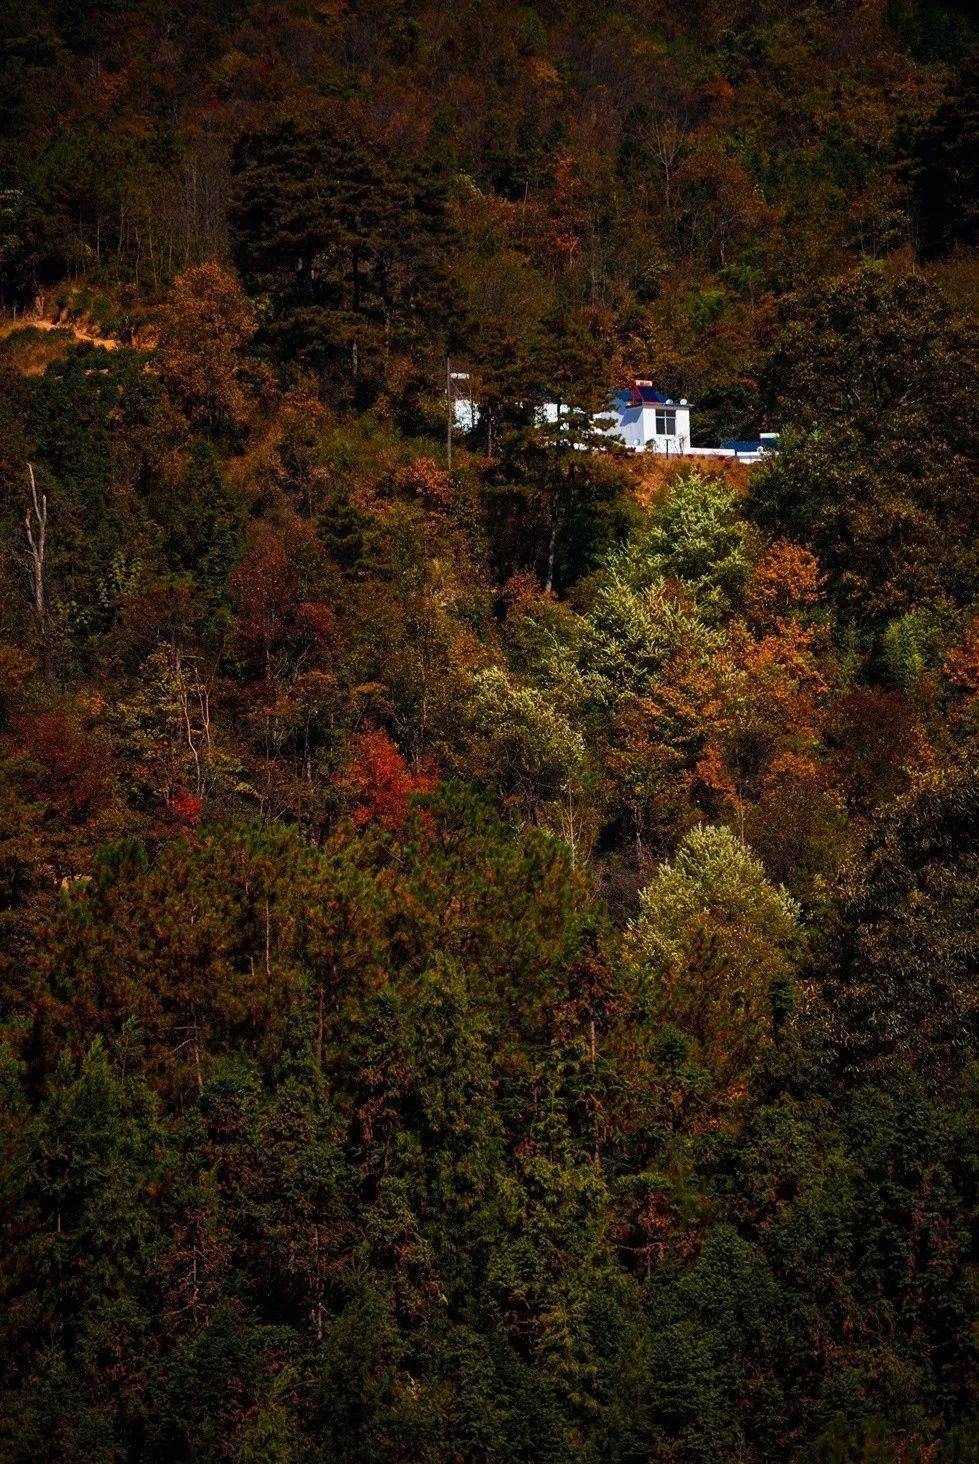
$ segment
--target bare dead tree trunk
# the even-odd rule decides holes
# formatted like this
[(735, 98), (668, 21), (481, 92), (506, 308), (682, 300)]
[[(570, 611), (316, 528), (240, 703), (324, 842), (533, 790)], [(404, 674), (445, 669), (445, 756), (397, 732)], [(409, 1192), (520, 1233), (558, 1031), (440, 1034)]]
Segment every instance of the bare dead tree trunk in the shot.
[(183, 739), (189, 750), (194, 763), (195, 791), (198, 797), (203, 793), (203, 758), (209, 757), (211, 749), (209, 690), (193, 660), (185, 662), (179, 646), (174, 644), (167, 647), (170, 671), (173, 677), (173, 690), (183, 732)]
[(683, 133), (674, 119), (657, 119), (653, 121), (652, 132), (655, 150), (663, 176), (665, 210), (669, 213), (672, 208), (672, 186), (674, 174), (681, 154), (683, 143)]
[(33, 464), (27, 463), (30, 488), (30, 503), (25, 514), (25, 529), (31, 560), (34, 614), (40, 639), (42, 668), (46, 681), (51, 682), (52, 672), (46, 613), (44, 575), (48, 510), (46, 493), (38, 493)]
[(554, 575), (556, 559), (556, 553), (557, 531), (558, 527), (556, 505), (552, 514), (549, 535), (546, 576), (544, 588), (549, 594), (553, 589)]

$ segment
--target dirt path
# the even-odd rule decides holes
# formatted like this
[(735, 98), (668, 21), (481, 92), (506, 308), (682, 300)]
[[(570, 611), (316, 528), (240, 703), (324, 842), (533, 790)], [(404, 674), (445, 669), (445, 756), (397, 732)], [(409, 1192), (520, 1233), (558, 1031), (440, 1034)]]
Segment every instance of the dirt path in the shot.
[(108, 350), (119, 349), (120, 343), (116, 338), (101, 336), (95, 333), (85, 325), (69, 320), (53, 320), (33, 317), (25, 315), (14, 319), (6, 319), (0, 323), (0, 337), (6, 337), (20, 330), (32, 329), (44, 331), (69, 331), (78, 342), (86, 342)]

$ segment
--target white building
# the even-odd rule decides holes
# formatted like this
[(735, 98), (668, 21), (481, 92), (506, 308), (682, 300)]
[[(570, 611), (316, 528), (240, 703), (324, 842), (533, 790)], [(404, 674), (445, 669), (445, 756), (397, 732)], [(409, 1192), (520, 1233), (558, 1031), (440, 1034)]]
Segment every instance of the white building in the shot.
[[(632, 451), (660, 453), (671, 456), (685, 455), (690, 449), (690, 407), (686, 399), (675, 401), (653, 387), (650, 381), (636, 381), (630, 387), (615, 392), (605, 410), (595, 415), (591, 422), (592, 429)], [(568, 412), (566, 404), (550, 400), (543, 402), (537, 412), (539, 422), (553, 425)]]
[[(730, 440), (713, 449), (691, 446), (690, 403), (684, 398), (675, 401), (653, 386), (650, 380), (636, 380), (629, 387), (614, 392), (607, 408), (592, 419), (592, 429), (631, 451), (656, 453), (661, 455), (734, 458), (750, 464), (778, 450), (778, 433), (765, 433), (753, 440)], [(480, 421), (480, 410), (471, 393), (470, 379), (466, 373), (452, 373), (449, 382), (453, 427), (460, 432), (473, 432)], [(538, 423), (554, 425), (568, 413), (567, 404), (549, 398), (536, 409)]]
[(629, 388), (619, 391), (613, 396), (608, 412), (596, 421), (596, 427), (602, 426), (609, 436), (619, 437), (628, 450), (647, 451), (672, 456), (684, 455), (690, 452), (690, 406), (686, 399), (675, 401), (654, 387), (651, 381), (637, 379)]
[[(674, 400), (656, 388), (647, 380), (635, 380), (630, 387), (619, 391), (612, 397), (608, 410), (594, 419), (594, 428), (619, 441), (629, 450), (671, 456), (722, 457), (753, 463), (778, 450), (780, 436), (776, 433), (762, 433), (757, 439), (724, 441), (716, 448), (692, 446), (690, 421), (691, 405), (685, 398)], [(547, 409), (553, 413), (554, 403), (548, 403)]]

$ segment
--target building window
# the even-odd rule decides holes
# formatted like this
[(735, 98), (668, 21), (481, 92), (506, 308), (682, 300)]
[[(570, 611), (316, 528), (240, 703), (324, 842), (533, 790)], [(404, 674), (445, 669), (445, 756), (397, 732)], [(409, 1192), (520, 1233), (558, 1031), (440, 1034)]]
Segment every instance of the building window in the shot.
[(676, 410), (656, 410), (655, 415), (655, 428), (657, 436), (676, 436)]

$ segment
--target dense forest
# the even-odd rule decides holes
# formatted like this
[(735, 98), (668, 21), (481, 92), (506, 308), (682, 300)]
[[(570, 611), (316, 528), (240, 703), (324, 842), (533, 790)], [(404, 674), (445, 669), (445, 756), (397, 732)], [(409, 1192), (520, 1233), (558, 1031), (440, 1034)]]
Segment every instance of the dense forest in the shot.
[[(0, 1456), (3, 1461), (867, 1461), (964, 1461), (979, 1456), (979, 329), (979, 28), (968, 0), (688, 0), (537, 0), (1, 0), (0, 47)], [(555, 392), (579, 421), (634, 376), (692, 401), (697, 444), (778, 430), (782, 450), (756, 466), (570, 448), (533, 406)], [(453, 435), (445, 396), (448, 370), (468, 371), (480, 421)]]

